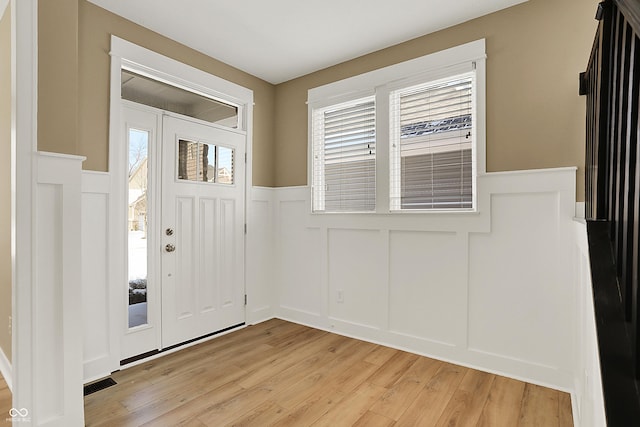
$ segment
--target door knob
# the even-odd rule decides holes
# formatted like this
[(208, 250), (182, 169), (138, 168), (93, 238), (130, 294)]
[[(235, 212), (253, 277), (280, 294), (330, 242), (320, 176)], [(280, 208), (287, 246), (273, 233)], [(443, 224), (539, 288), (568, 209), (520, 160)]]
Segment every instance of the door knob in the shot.
[(168, 244), (165, 246), (165, 250), (168, 252), (172, 252), (175, 251), (175, 246), (172, 244)]

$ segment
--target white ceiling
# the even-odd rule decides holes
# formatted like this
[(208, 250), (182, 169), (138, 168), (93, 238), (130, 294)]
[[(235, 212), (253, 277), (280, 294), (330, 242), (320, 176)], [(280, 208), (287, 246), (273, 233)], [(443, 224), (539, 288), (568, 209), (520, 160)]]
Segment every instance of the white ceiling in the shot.
[(526, 1), (518, 0), (266, 0), (88, 0), (97, 5), (210, 56), (272, 83), (279, 83), (460, 23)]

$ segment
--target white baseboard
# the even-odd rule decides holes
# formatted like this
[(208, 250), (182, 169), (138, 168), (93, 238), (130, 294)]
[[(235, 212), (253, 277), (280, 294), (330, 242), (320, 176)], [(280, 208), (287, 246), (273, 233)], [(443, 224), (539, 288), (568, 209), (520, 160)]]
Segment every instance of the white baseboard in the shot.
[(2, 349), (0, 347), (0, 372), (8, 386), (8, 387), (13, 393), (12, 382), (13, 377), (12, 372), (12, 367), (11, 363), (7, 357)]
[(247, 313), (246, 320), (247, 325), (253, 325), (265, 322), (274, 318), (273, 310), (272, 307), (262, 307), (264, 308), (257, 309)]

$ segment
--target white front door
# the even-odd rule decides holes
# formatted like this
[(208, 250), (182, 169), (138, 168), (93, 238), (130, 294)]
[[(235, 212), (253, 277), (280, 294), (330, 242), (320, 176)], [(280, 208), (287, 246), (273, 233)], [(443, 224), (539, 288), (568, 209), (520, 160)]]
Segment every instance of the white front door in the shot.
[(163, 119), (161, 221), (160, 239), (161, 245), (162, 349), (243, 323), (245, 319), (244, 306), (244, 239), (245, 137), (244, 133), (165, 115)]

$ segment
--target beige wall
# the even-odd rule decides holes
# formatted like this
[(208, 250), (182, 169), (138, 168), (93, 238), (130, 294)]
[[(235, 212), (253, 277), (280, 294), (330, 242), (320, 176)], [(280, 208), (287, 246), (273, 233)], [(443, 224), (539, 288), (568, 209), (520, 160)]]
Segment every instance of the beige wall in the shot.
[(487, 48), (487, 172), (567, 166), (579, 166), (577, 198), (584, 201), (584, 172), (585, 98), (578, 96), (578, 74), (585, 69), (596, 28), (594, 17), (597, 0), (531, 0), (526, 3), (376, 52), (330, 68), (278, 85), (276, 89), (276, 186), (303, 185), (307, 183), (307, 110), (305, 103), (308, 89), (485, 37)]
[(108, 155), (110, 38), (112, 34), (250, 89), (254, 90), (253, 157), (253, 185), (274, 186), (274, 116), (275, 86), (209, 57), (117, 16), (84, 0), (50, 0), (40, 3), (39, 24), (39, 124), (38, 149), (87, 156), (83, 168), (88, 170), (107, 171)]
[(39, 1), (38, 14), (38, 116), (38, 150), (74, 154), (78, 153), (78, 27), (78, 0), (73, 0)]
[(11, 360), (11, 337), (8, 326), (12, 310), (12, 288), (11, 241), (11, 23), (9, 6), (0, 20), (0, 347), (6, 356)]
[(481, 38), (487, 39), (487, 171), (501, 171), (578, 165), (578, 200), (584, 199), (584, 98), (578, 97), (578, 73), (585, 68), (596, 25), (593, 18), (597, 0), (535, 0), (370, 54), (336, 66), (275, 86), (181, 45), (102, 9), (84, 0), (52, 0), (40, 3), (39, 149), (88, 156), (83, 168), (93, 170), (106, 170), (108, 162), (109, 62), (109, 36), (113, 34), (254, 90), (255, 95), (253, 184), (268, 186), (305, 185), (306, 181), (307, 119), (305, 102), (307, 89)]

